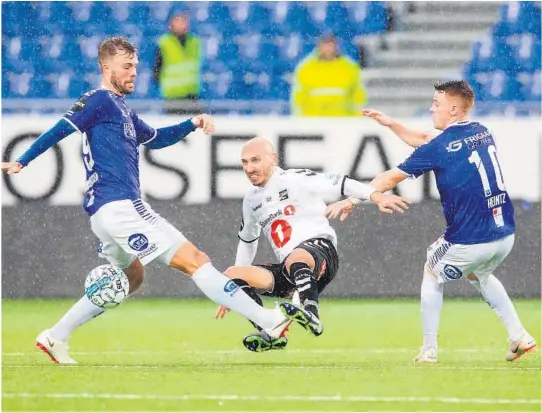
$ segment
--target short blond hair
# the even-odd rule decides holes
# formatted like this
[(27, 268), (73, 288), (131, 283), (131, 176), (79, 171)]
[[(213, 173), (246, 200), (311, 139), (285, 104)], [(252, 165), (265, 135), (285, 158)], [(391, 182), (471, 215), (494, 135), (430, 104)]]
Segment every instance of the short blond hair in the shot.
[(132, 56), (137, 53), (137, 49), (126, 38), (119, 36), (113, 36), (105, 39), (100, 43), (98, 50), (98, 58), (100, 69), (102, 71), (102, 65), (105, 60), (114, 56), (120, 51), (118, 50), (123, 50)]
[(465, 107), (468, 111), (474, 106), (475, 94), (472, 88), (466, 81), (462, 80), (451, 80), (453, 81), (442, 82), (434, 85), (434, 89), (439, 92), (443, 92), (448, 95), (454, 97), (460, 97), (465, 103)]

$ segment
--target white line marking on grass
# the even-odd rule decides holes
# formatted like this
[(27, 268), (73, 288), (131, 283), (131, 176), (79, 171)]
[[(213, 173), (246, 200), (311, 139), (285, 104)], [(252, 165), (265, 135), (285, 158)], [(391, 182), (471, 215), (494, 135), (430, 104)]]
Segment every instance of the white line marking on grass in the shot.
[[(540, 371), (541, 367), (493, 367), (430, 365), (421, 366), (413, 363), (409, 366), (374, 366), (374, 367), (363, 365), (357, 366), (336, 364), (338, 365), (300, 365), (292, 366), (279, 364), (262, 366), (261, 369), (296, 370), (363, 370), (380, 371), (385, 370), (389, 371), (396, 370), (433, 370), (431, 371), (444, 370), (499, 371), (511, 371), (515, 372), (534, 371)], [(186, 364), (178, 363), (159, 365), (142, 365), (134, 364), (118, 365), (81, 363), (76, 365), (46, 363), (48, 364), (15, 364), (3, 363), (2, 368), (32, 368), (48, 366), (55, 368), (84, 368), (107, 369), (123, 369), (158, 370), (171, 368), (171, 366), (180, 365), (186, 366)], [(199, 370), (219, 370), (223, 369), (224, 364), (217, 363), (208, 365), (193, 364)], [(236, 369), (235, 363), (227, 363), (230, 369)], [(244, 368), (244, 366), (240, 366), (237, 368)]]
[(46, 398), (69, 399), (120, 399), (143, 400), (182, 400), (186, 401), (195, 400), (228, 401), (294, 401), (317, 402), (363, 402), (386, 403), (434, 403), (457, 404), (519, 404), (540, 405), (542, 401), (539, 399), (500, 399), (478, 398), (436, 397), (390, 397), (368, 396), (344, 396), (340, 395), (328, 396), (268, 396), (246, 395), (154, 395), (132, 394), (94, 394), (90, 393), (68, 394), (59, 394), (51, 393), (47, 394), (25, 393), (4, 393), (3, 398)]
[[(92, 352), (72, 352), (71, 355), (138, 355), (181, 354), (200, 354), (204, 355), (215, 354), (219, 355), (238, 354), (247, 354), (246, 350), (192, 350), (180, 349), (177, 351), (114, 351)], [(288, 349), (284, 352), (290, 353), (319, 354), (361, 353), (373, 353), (377, 354), (396, 353), (408, 353), (417, 352), (419, 348), (350, 348), (346, 349)], [(502, 351), (502, 349), (490, 348), (459, 348), (457, 349), (439, 349), (439, 352), (448, 353), (469, 353), (492, 352)], [(2, 354), (3, 357), (14, 357), (38, 354), (37, 352), (7, 352)]]

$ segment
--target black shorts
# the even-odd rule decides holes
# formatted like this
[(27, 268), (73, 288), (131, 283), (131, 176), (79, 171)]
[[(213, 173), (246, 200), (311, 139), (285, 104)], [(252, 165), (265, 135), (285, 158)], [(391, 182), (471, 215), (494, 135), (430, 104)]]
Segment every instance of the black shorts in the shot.
[[(331, 241), (323, 238), (312, 238), (300, 244), (295, 248), (300, 248), (305, 250), (311, 254), (315, 262), (315, 267), (314, 274), (318, 281), (318, 288), (320, 294), (325, 288), (335, 277), (339, 268), (339, 261), (336, 249)], [(296, 288), (295, 284), (287, 272), (284, 260), (281, 264), (260, 264), (256, 266), (270, 271), (274, 279), (273, 291), (262, 292), (261, 295), (274, 297), (287, 298), (291, 297)]]

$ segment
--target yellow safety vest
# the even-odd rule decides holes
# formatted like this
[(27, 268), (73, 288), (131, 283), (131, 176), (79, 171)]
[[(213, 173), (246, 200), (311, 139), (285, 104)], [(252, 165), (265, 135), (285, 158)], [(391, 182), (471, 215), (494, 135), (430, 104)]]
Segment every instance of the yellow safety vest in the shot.
[(201, 57), (200, 42), (198, 38), (188, 35), (186, 41), (186, 47), (182, 46), (177, 37), (170, 33), (160, 36), (159, 45), (163, 59), (160, 75), (160, 86), (163, 96), (170, 99), (181, 98), (191, 95), (199, 95), (200, 91), (200, 75)]
[(360, 66), (347, 56), (340, 56), (330, 61), (320, 59), (318, 52), (313, 52), (298, 65), (293, 78), (291, 102), (293, 115), (306, 116), (327, 116), (331, 117), (340, 116), (360, 116), (360, 112), (367, 99), (365, 89), (362, 82)]

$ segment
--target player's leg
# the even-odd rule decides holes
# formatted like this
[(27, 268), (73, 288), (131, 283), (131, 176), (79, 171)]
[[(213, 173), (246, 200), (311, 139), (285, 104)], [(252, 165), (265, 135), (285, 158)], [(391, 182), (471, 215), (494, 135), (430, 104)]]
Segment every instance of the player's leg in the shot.
[(427, 249), (427, 261), (424, 266), (423, 278), (420, 293), (420, 299), (422, 320), (423, 342), (421, 350), (417, 357), (413, 358), (415, 362), (436, 362), (438, 345), (437, 340), (440, 316), (443, 304), (443, 284), (438, 282), (434, 269), (449, 249), (451, 244), (445, 241), (442, 236)]
[[(273, 297), (290, 298), (296, 287), (284, 276), (284, 264), (263, 264), (257, 266), (243, 267), (241, 266), (228, 268), (224, 274), (231, 278), (252, 298), (260, 305), (264, 305), (258, 293)], [(255, 352), (262, 352), (272, 350), (282, 349), (286, 346), (288, 341), (285, 335), (288, 329), (287, 327), (278, 338), (269, 337), (261, 327), (251, 321), (252, 324), (257, 328), (258, 332), (250, 334), (244, 337), (243, 344), (248, 350)]]
[[(273, 274), (269, 269), (262, 268), (258, 266), (230, 266), (224, 273), (227, 277), (231, 279), (251, 298), (259, 305), (263, 307), (263, 302), (259, 293), (272, 291), (274, 283)], [(222, 318), (225, 312), (230, 310), (224, 306), (220, 306), (216, 316)], [(261, 331), (263, 329), (255, 323), (249, 320), (250, 322), (257, 330)]]
[[(54, 362), (65, 364), (74, 364), (75, 362), (69, 355), (69, 348), (67, 342), (74, 330), (91, 320), (103, 314), (106, 310), (92, 303), (86, 295), (83, 295), (65, 314), (52, 328), (44, 331), (37, 337), (36, 342), (37, 347), (49, 355)], [(142, 284), (144, 277), (144, 268), (140, 261), (134, 256), (126, 253), (109, 239), (106, 234), (101, 234), (106, 241), (102, 241), (102, 245), (100, 255), (108, 259), (111, 264), (121, 268), (128, 277), (130, 289), (130, 294), (136, 291)]]
[(323, 334), (323, 326), (319, 318), (319, 294), (334, 277), (338, 269), (338, 256), (335, 247), (329, 240), (317, 238), (305, 241), (298, 246), (287, 258), (285, 262), (285, 266), (290, 278), (295, 284), (304, 310), (309, 313), (308, 316), (298, 311), (293, 308), (289, 309), (290, 305), (287, 302), (281, 305), (285, 311), (289, 316), (294, 317), (293, 313), (298, 313), (294, 319), (303, 325), (298, 318), (305, 319), (305, 328), (309, 329), (316, 336)]
[(419, 354), (414, 360), (416, 362), (437, 362), (437, 350), (438, 346), (437, 342), (439, 323), (443, 302), (443, 285), (438, 283), (436, 277), (425, 263), (423, 277), (421, 288), (421, 308), (423, 335), (423, 341), (422, 348)]
[(212, 300), (237, 312), (259, 325), (273, 336), (280, 336), (286, 325), (287, 321), (278, 310), (266, 309), (260, 306), (245, 293), (236, 283), (214, 268), (208, 256), (200, 251), (191, 243), (187, 241), (179, 246), (171, 258), (168, 265), (187, 274), (196, 284), (200, 290)]
[(512, 361), (520, 357), (524, 354), (536, 347), (536, 343), (532, 336), (527, 333), (522, 324), (515, 308), (510, 298), (501, 282), (493, 275), (493, 271), (502, 263), (511, 250), (514, 242), (514, 235), (493, 243), (481, 244), (480, 248), (487, 248), (489, 257), (472, 273), (465, 278), (480, 292), (490, 307), (497, 315), (504, 325), (508, 332), (510, 345), (506, 355), (506, 360)]

